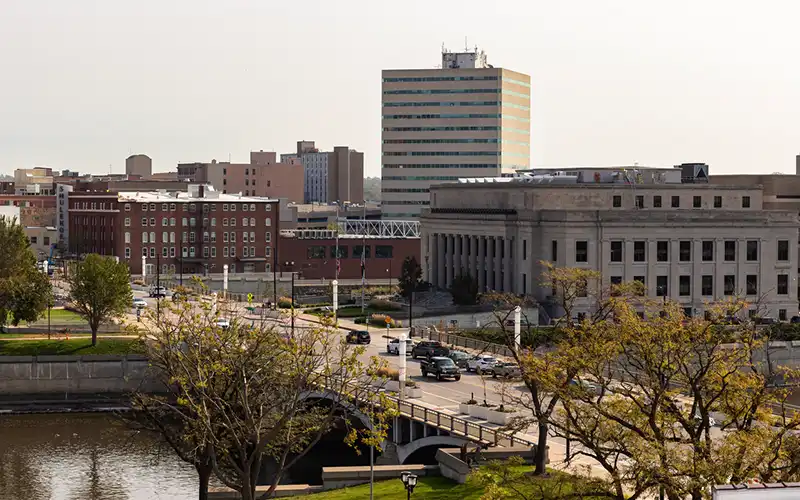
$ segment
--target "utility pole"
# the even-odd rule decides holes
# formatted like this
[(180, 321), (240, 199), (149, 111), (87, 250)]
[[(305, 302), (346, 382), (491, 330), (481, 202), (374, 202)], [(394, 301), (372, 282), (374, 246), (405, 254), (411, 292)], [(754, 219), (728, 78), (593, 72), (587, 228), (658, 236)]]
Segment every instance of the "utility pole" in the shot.
[[(363, 208), (362, 229), (361, 227), (362, 235), (362, 243), (361, 266), (361, 309), (362, 315), (365, 311), (365, 254), (366, 232), (366, 201), (365, 199)], [(367, 320), (367, 326), (369, 323)]]
[(157, 320), (160, 325), (160, 304), (161, 298), (160, 275), (160, 252), (157, 256), (156, 281), (156, 290), (157, 312)]

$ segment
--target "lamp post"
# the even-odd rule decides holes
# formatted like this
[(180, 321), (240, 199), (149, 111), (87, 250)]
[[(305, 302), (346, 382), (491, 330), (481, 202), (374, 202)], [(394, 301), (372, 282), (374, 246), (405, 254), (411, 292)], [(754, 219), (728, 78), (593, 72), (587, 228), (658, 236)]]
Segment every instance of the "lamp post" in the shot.
[(223, 298), (227, 300), (228, 280), (228, 271), (229, 267), (226, 263), (224, 266), (223, 264)]
[(180, 256), (179, 260), (180, 266), (179, 280), (179, 284), (182, 288), (183, 282), (183, 247), (181, 247), (180, 250)]
[(146, 285), (146, 261), (147, 257), (144, 255), (142, 255), (142, 279), (145, 285)]
[(418, 476), (404, 470), (401, 474), (401, 479), (407, 492), (407, 498), (410, 500), (411, 494), (417, 483)]
[(391, 262), (386, 270), (388, 278), (388, 289), (391, 290), (392, 285), (391, 268)]
[(332, 305), (334, 316), (334, 322), (338, 327), (338, 280), (334, 279), (332, 282)]
[(295, 276), (293, 268), (295, 264), (294, 261), (286, 261), (284, 266), (290, 268), (291, 276), (291, 325), (291, 333), (294, 338), (295, 326), (295, 312), (294, 308), (295, 294)]

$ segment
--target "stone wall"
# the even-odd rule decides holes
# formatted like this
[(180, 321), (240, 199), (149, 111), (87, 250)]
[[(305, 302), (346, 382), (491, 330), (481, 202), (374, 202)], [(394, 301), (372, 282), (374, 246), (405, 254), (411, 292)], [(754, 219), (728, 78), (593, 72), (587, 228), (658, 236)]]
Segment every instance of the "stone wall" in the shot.
[(138, 390), (155, 392), (164, 388), (149, 375), (149, 364), (146, 358), (138, 355), (116, 356), (96, 355), (88, 356), (65, 356), (8, 356), (0, 357), (0, 393), (5, 397), (59, 394), (66, 398), (84, 395), (105, 394), (122, 394)]

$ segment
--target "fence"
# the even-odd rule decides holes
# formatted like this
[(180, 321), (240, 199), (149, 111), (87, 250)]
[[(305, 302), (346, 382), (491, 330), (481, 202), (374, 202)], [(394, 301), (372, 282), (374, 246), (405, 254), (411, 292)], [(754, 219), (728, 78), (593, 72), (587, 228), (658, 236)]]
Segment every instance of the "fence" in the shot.
[(502, 432), (494, 428), (486, 427), (480, 424), (403, 400), (393, 399), (398, 406), (398, 411), (402, 416), (421, 421), (452, 433), (459, 434), (465, 437), (477, 439), (483, 442), (491, 443), (496, 446), (510, 447), (522, 445), (531, 447), (536, 444), (523, 438)]
[(498, 356), (512, 357), (513, 353), (508, 347), (500, 344), (493, 343), (439, 331), (433, 328), (422, 328), (417, 330), (422, 338), (450, 345), (467, 349), (473, 349), (485, 353), (489, 353)]

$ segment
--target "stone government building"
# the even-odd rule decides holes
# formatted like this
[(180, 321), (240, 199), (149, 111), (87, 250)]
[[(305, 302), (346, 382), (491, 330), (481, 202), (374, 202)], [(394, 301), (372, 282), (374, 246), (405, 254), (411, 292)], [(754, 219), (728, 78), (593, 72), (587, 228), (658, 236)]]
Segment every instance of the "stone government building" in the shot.
[[(710, 184), (707, 164), (688, 164), (669, 168), (623, 167), (591, 167), (531, 170), (509, 177), (473, 178), (431, 187), (431, 205), (421, 216), (422, 259), (425, 278), (440, 287), (448, 287), (463, 267), (476, 277), (481, 290), (496, 290), (532, 296), (544, 307), (543, 317), (561, 315), (554, 305), (551, 288), (539, 285), (543, 261), (601, 271), (604, 285), (633, 280), (643, 281), (651, 297), (665, 297), (680, 303), (689, 317), (705, 313), (706, 303), (738, 295), (751, 302), (760, 301), (761, 314), (784, 320), (798, 313), (798, 210), (764, 209), (765, 192), (762, 184)], [(589, 298), (579, 304), (579, 312), (588, 312), (592, 306)]]

